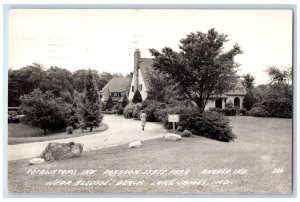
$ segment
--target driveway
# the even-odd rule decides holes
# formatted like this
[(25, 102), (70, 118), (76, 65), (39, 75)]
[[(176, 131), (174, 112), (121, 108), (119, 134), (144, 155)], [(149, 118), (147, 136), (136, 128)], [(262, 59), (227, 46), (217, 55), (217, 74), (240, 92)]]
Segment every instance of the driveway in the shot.
[(166, 131), (162, 125), (157, 123), (147, 123), (144, 132), (142, 133), (140, 122), (139, 120), (126, 119), (122, 116), (110, 115), (105, 115), (103, 121), (103, 122), (107, 124), (109, 128), (105, 131), (91, 135), (89, 135), (78, 137), (63, 139), (39, 142), (22, 144), (12, 145), (8, 145), (8, 159), (9, 161), (21, 159), (30, 158), (36, 157), (40, 155), (49, 142), (54, 142), (67, 143), (73, 141), (76, 143), (82, 143), (84, 147), (84, 151), (93, 150), (109, 147), (122, 144), (127, 144), (133, 141), (138, 140), (142, 141), (162, 137), (165, 135)]

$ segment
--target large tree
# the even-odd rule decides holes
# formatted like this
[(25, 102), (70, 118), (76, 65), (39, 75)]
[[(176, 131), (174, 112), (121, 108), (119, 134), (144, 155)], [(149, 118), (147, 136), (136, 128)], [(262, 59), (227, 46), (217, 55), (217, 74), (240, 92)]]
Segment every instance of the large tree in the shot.
[(82, 120), (81, 120), (85, 125), (88, 129), (89, 128), (91, 132), (93, 128), (98, 127), (102, 121), (103, 117), (100, 110), (100, 102), (98, 90), (94, 76), (92, 71), (88, 70), (85, 81), (84, 94), (84, 96), (82, 100), (83, 103), (79, 105), (79, 109), (81, 114)]
[(223, 46), (226, 41), (227, 43), (227, 35), (220, 34), (214, 29), (210, 29), (207, 33), (197, 32), (188, 34), (186, 38), (180, 40), (181, 44), (179, 47), (181, 50), (177, 52), (167, 47), (163, 48), (161, 52), (154, 49), (150, 49), (151, 54), (155, 57), (153, 66), (162, 73), (165, 74), (167, 79), (174, 85), (178, 85), (179, 89), (193, 101), (196, 103), (200, 111), (203, 111), (208, 100), (213, 95), (219, 95), (233, 88), (233, 84), (236, 80), (236, 69), (238, 65), (234, 60), (235, 56), (242, 53), (240, 48), (236, 43), (231, 50), (223, 52)]
[(72, 106), (61, 99), (56, 97), (52, 92), (48, 91), (44, 93), (40, 89), (35, 89), (34, 91), (21, 97), (21, 112), (25, 115), (24, 122), (30, 125), (36, 126), (44, 129), (44, 135), (47, 135), (47, 129), (52, 129), (54, 130), (62, 128), (66, 126), (67, 122), (71, 115), (71, 110)]

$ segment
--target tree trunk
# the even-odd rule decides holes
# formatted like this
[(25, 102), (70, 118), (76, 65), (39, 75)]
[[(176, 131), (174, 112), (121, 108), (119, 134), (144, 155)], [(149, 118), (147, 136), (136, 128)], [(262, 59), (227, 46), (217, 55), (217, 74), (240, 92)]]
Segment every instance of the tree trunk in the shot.
[(47, 135), (47, 130), (48, 129), (44, 128), (44, 135)]
[(90, 131), (92, 132), (93, 127), (90, 127)]

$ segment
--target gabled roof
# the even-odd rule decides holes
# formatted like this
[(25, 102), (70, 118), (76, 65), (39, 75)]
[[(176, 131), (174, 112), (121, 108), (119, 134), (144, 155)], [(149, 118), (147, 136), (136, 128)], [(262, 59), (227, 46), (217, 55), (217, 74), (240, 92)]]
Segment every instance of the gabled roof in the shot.
[(117, 77), (112, 79), (103, 87), (102, 92), (108, 91), (111, 92), (121, 92), (121, 93), (129, 89), (131, 82), (131, 78), (127, 78)]
[(151, 74), (152, 68), (153, 70), (152, 64), (154, 63), (154, 59), (150, 58), (140, 58), (139, 68), (140, 68), (142, 75), (143, 78), (146, 86), (146, 90), (147, 89), (149, 88), (148, 75), (149, 71)]
[(246, 94), (246, 90), (243, 85), (240, 79), (237, 79), (237, 81), (236, 85), (234, 89), (229, 91), (230, 92), (225, 93), (228, 95), (244, 95)]

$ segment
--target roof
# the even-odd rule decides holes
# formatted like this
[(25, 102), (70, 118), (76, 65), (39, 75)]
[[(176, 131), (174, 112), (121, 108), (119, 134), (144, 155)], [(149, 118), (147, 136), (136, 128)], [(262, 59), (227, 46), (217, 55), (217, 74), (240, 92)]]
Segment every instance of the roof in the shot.
[(246, 93), (246, 91), (243, 85), (241, 80), (239, 79), (238, 78), (236, 85), (234, 89), (229, 91), (230, 92), (225, 93), (228, 95), (245, 95)]
[(153, 68), (152, 64), (154, 63), (154, 59), (150, 58), (140, 58), (139, 68), (140, 68), (145, 84), (147, 89), (149, 89), (148, 74), (150, 72), (154, 69)]
[(121, 92), (121, 93), (129, 89), (131, 82), (131, 78), (124, 78), (120, 77), (116, 77), (112, 79), (103, 87), (102, 92), (104, 92), (108, 90), (110, 92)]

